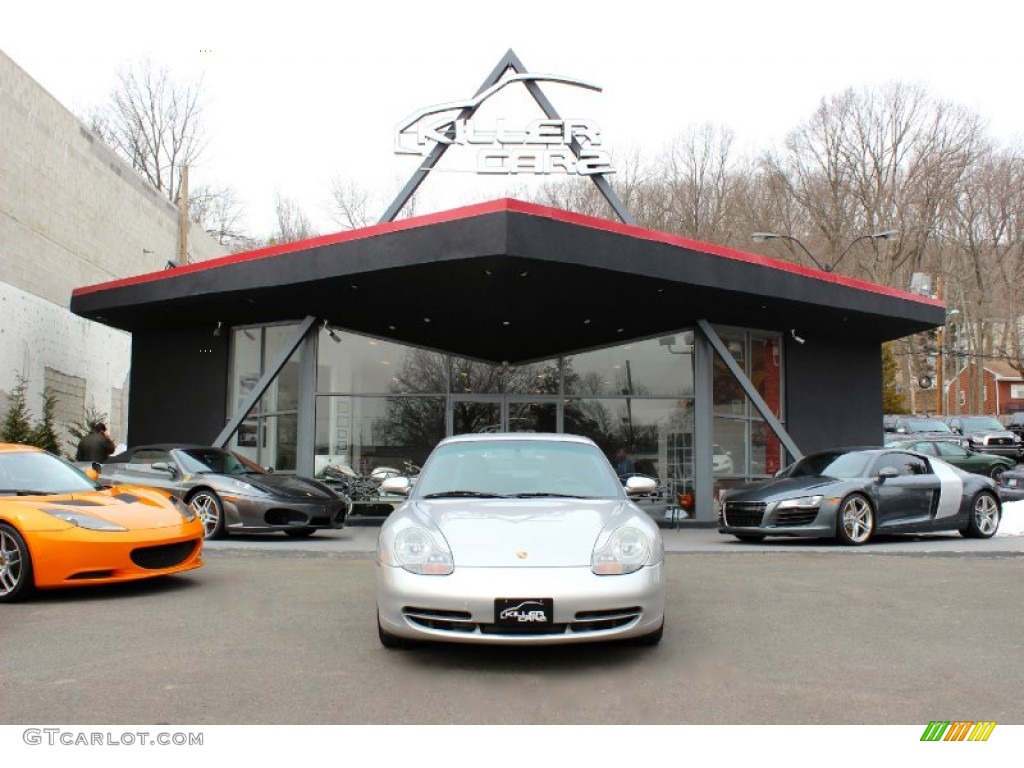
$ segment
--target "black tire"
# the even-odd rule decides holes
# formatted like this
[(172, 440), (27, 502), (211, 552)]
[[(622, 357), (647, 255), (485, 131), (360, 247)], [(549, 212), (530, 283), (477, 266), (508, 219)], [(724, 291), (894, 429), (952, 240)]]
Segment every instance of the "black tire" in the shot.
[(981, 491), (972, 499), (969, 517), (966, 525), (960, 529), (961, 535), (968, 538), (976, 538), (981, 539), (990, 538), (997, 532), (1001, 519), (1001, 506), (998, 498), (989, 491)]
[(315, 534), (317, 529), (309, 527), (302, 528), (293, 528), (285, 529), (284, 532), (287, 536), (294, 538), (307, 538)]
[(762, 534), (750, 534), (744, 533), (742, 534), (733, 534), (739, 541), (749, 543), (757, 543), (762, 541), (767, 537)]
[(392, 634), (383, 629), (378, 616), (378, 632), (379, 640), (382, 646), (388, 649), (395, 650), (407, 650), (415, 647), (419, 644), (414, 641)]
[(998, 483), (999, 480), (1007, 469), (1004, 465), (1000, 464), (996, 464), (990, 468), (989, 472), (989, 476)]
[(28, 598), (35, 590), (33, 570), (31, 555), (26, 543), (20, 533), (10, 525), (0, 523), (0, 602), (14, 602)]
[(659, 644), (663, 638), (664, 630), (664, 619), (661, 624), (656, 630), (644, 635), (626, 640), (625, 642), (627, 645), (639, 647), (651, 647)]
[(875, 512), (869, 500), (861, 494), (852, 494), (843, 500), (838, 509), (836, 520), (836, 537), (843, 544), (849, 546), (859, 546), (867, 543), (873, 535), (875, 528)]
[(201, 489), (193, 494), (188, 501), (190, 508), (202, 519), (205, 531), (204, 538), (209, 539), (218, 539), (226, 536), (223, 505), (216, 493), (207, 489)]

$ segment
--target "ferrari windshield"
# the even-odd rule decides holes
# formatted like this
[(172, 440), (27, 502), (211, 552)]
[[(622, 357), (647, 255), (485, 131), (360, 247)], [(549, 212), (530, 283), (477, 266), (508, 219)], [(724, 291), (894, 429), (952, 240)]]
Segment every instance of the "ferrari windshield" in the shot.
[(538, 497), (603, 498), (622, 497), (622, 485), (602, 452), (595, 446), (584, 443), (552, 440), (481, 440), (477, 442), (457, 442), (439, 446), (428, 460), (415, 486), (415, 496), (422, 498), (525, 498)]
[(100, 486), (75, 467), (64, 460), (46, 452), (23, 450), (0, 453), (0, 496), (65, 494), (69, 493), (98, 490)]
[(200, 448), (179, 451), (179, 458), (185, 471), (192, 474), (211, 473), (230, 475), (241, 475), (250, 474), (258, 471), (244, 464), (231, 452), (214, 448)]
[(810, 455), (784, 469), (778, 476), (783, 477), (812, 477), (819, 476), (843, 479), (863, 477), (872, 456), (871, 454), (859, 451), (831, 451)]

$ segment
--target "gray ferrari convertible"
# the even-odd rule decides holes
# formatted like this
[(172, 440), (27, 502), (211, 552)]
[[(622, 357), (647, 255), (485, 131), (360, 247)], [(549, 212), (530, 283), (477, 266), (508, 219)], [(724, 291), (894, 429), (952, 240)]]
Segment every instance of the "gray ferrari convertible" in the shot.
[(381, 490), (409, 497), (381, 526), (376, 569), (379, 639), (385, 647), (396, 648), (422, 641), (504, 644), (554, 644), (616, 640), (652, 645), (662, 638), (665, 595), (662, 542), (657, 524), (631, 501), (628, 495), (653, 492), (657, 482), (647, 477), (630, 477), (623, 486), (601, 449), (587, 438), (561, 434), (514, 433), (464, 435), (445, 439), (434, 449), (417, 480), (399, 476), (385, 480)]
[(835, 449), (810, 455), (782, 470), (775, 478), (730, 489), (720, 499), (719, 531), (746, 541), (761, 541), (767, 536), (834, 537), (846, 545), (862, 545), (879, 533), (915, 533), (957, 530), (965, 537), (988, 538), (996, 533), (1001, 517), (1001, 502), (993, 479), (965, 472), (937, 458), (897, 448)]
[(270, 473), (230, 451), (215, 447), (174, 444), (138, 445), (108, 459), (100, 469), (100, 481), (105, 484), (125, 484), (157, 487), (175, 494), (191, 507), (203, 520), (206, 538), (219, 538), (230, 532), (281, 532), (294, 537), (308, 537), (318, 529), (343, 527), (348, 504), (326, 485), (315, 480), (287, 474)]

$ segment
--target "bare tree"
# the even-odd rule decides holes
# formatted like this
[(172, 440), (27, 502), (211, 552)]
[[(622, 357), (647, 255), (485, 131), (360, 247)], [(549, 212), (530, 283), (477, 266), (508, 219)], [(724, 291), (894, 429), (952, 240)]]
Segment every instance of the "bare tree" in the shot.
[(255, 240), (247, 235), (242, 224), (243, 208), (234, 189), (229, 186), (218, 187), (211, 185), (204, 185), (194, 189), (189, 196), (189, 218), (200, 226), (213, 238), (233, 252), (255, 247)]
[(367, 191), (359, 186), (352, 180), (341, 176), (335, 176), (331, 182), (332, 219), (344, 229), (350, 230), (362, 228), (372, 224), (377, 221), (369, 211), (370, 197)]
[(275, 206), (277, 221), (277, 227), (269, 239), (268, 244), (280, 244), (307, 239), (317, 235), (307, 215), (289, 198), (277, 193)]
[(111, 94), (109, 104), (92, 115), (89, 120), (92, 129), (173, 203), (178, 200), (182, 167), (197, 162), (205, 147), (204, 133), (202, 124), (201, 83), (179, 83), (174, 81), (166, 68), (156, 67), (147, 59), (138, 64), (122, 69), (118, 74), (118, 82)]

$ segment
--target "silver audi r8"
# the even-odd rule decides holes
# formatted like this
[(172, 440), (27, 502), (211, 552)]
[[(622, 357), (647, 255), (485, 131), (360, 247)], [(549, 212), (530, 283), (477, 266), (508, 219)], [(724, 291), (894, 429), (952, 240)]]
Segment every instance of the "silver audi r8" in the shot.
[(658, 644), (663, 634), (665, 593), (662, 540), (657, 525), (628, 498), (631, 494), (652, 493), (656, 481), (642, 477), (629, 478), (624, 486), (597, 445), (585, 438), (561, 434), (514, 433), (461, 435), (443, 440), (433, 451), (415, 482), (402, 476), (384, 480), (382, 491), (409, 496), (382, 525), (378, 542), (376, 581), (379, 639), (386, 648), (406, 647), (421, 641), (503, 644), (559, 644), (623, 639), (639, 644)]
[(719, 530), (745, 541), (761, 541), (767, 536), (834, 537), (846, 545), (863, 545), (878, 533), (915, 533), (957, 530), (965, 537), (988, 538), (996, 534), (1001, 518), (1001, 502), (993, 479), (969, 473), (936, 458), (908, 450), (881, 448), (831, 450), (810, 455), (782, 470), (775, 478), (745, 485), (727, 491), (721, 499)]
[(127, 484), (161, 488), (181, 498), (203, 520), (206, 539), (220, 538), (231, 532), (281, 532), (293, 537), (308, 537), (318, 529), (343, 527), (348, 503), (327, 486), (313, 479), (268, 472), (230, 451), (216, 447), (175, 444), (138, 445), (109, 459), (100, 467), (100, 481), (108, 485)]

